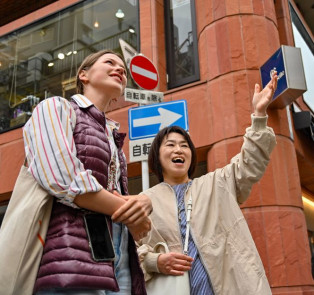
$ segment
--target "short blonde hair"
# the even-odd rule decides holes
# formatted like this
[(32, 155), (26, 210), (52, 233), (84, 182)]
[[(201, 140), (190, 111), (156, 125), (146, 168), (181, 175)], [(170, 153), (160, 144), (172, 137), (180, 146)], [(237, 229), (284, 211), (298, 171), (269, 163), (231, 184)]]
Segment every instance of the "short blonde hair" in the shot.
[(108, 49), (104, 49), (95, 53), (93, 53), (89, 55), (84, 59), (77, 72), (76, 79), (76, 89), (78, 94), (84, 94), (84, 85), (80, 79), (79, 77), (80, 73), (84, 70), (87, 70), (93, 66), (99, 58), (105, 54), (114, 54), (120, 58), (123, 62), (125, 65), (125, 62), (121, 54), (118, 53)]

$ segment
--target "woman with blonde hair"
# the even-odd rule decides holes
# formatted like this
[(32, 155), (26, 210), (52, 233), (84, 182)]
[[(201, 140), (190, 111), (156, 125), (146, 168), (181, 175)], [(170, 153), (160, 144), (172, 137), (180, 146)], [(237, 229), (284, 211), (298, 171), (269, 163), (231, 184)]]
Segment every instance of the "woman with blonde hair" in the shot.
[[(130, 196), (126, 198), (117, 196), (114, 191), (128, 196), (127, 181), (127, 166), (122, 147), (125, 134), (118, 132), (119, 124), (106, 117), (105, 113), (111, 101), (120, 97), (124, 91), (127, 81), (127, 72), (122, 56), (108, 49), (86, 56), (77, 73), (77, 94), (69, 101), (61, 97), (52, 97), (41, 102), (34, 111), (32, 116), (24, 127), (24, 138), (28, 169), (43, 188), (47, 190), (55, 199), (43, 254), (34, 290), (35, 294), (113, 294), (146, 294), (142, 272), (140, 268), (134, 241), (146, 236), (151, 227), (148, 216), (152, 209), (150, 200), (145, 196)], [(118, 208), (124, 217), (122, 222), (112, 222), (110, 217)]]

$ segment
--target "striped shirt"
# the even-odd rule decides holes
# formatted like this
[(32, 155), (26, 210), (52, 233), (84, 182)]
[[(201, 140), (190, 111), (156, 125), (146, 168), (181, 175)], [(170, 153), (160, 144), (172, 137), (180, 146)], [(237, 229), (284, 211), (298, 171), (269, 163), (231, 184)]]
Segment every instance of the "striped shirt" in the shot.
[[(188, 255), (194, 259), (191, 268), (189, 272), (190, 284), (190, 295), (214, 295), (210, 279), (205, 269), (194, 241), (190, 232), (189, 240), (188, 245)], [(184, 244), (186, 232), (186, 217), (184, 200), (184, 196), (187, 189), (191, 184), (192, 182), (191, 180), (189, 183), (185, 183), (173, 186), (174, 191), (176, 195), (178, 207), (178, 214), (180, 226), (180, 230), (182, 239), (182, 243)]]
[[(92, 174), (92, 170), (85, 170), (83, 165), (76, 155), (76, 149), (73, 136), (73, 132), (76, 122), (76, 117), (75, 112), (69, 101), (61, 97), (51, 97), (38, 104), (34, 110), (32, 116), (24, 126), (23, 131), (25, 153), (28, 164), (28, 169), (39, 184), (52, 195), (56, 196), (63, 204), (76, 208), (78, 208), (73, 202), (77, 195), (93, 192), (98, 192), (103, 188)], [(112, 130), (119, 127), (118, 123), (107, 119), (107, 126), (106, 130), (112, 152), (112, 156), (116, 154), (116, 147), (113, 141), (112, 134)], [(94, 104), (82, 95), (75, 95), (71, 98), (82, 108), (89, 107)], [(119, 179), (120, 174), (119, 163), (117, 163), (116, 175), (115, 179)], [(103, 172), (108, 174), (108, 171)], [(114, 158), (118, 161), (117, 157)]]

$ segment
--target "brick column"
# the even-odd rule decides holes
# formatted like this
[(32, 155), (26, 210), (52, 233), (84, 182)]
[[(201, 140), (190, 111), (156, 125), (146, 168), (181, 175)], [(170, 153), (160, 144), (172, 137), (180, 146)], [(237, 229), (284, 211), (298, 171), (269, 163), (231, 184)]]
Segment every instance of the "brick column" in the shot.
[[(255, 82), (260, 83), (259, 67), (279, 48), (280, 44), (274, 0), (197, 0), (196, 5), (201, 79), (206, 81), (205, 94), (207, 102), (206, 118), (211, 124), (202, 130), (203, 136), (209, 139), (211, 147), (207, 156), (208, 170), (211, 171), (227, 164), (232, 157), (239, 152), (243, 141), (242, 136), (250, 122), (250, 115), (252, 111), (251, 101)], [(310, 266), (310, 255), (301, 197), (301, 190), (298, 167), (294, 145), (290, 138), (286, 110), (269, 110), (269, 126), (273, 127), (277, 140), (277, 145), (271, 157), (271, 161), (263, 178), (253, 188), (250, 198), (241, 207), (246, 218), (264, 265), (266, 273), (274, 294), (313, 294), (314, 290)]]

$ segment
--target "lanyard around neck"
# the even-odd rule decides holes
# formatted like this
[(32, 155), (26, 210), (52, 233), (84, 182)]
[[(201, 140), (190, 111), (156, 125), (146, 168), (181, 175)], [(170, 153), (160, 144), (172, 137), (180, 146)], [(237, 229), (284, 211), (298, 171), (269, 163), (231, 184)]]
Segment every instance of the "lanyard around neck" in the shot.
[(188, 199), (187, 207), (186, 224), (186, 231), (184, 247), (184, 254), (187, 255), (188, 255), (188, 245), (190, 229), (190, 221), (192, 209), (192, 194), (190, 191), (189, 201)]

